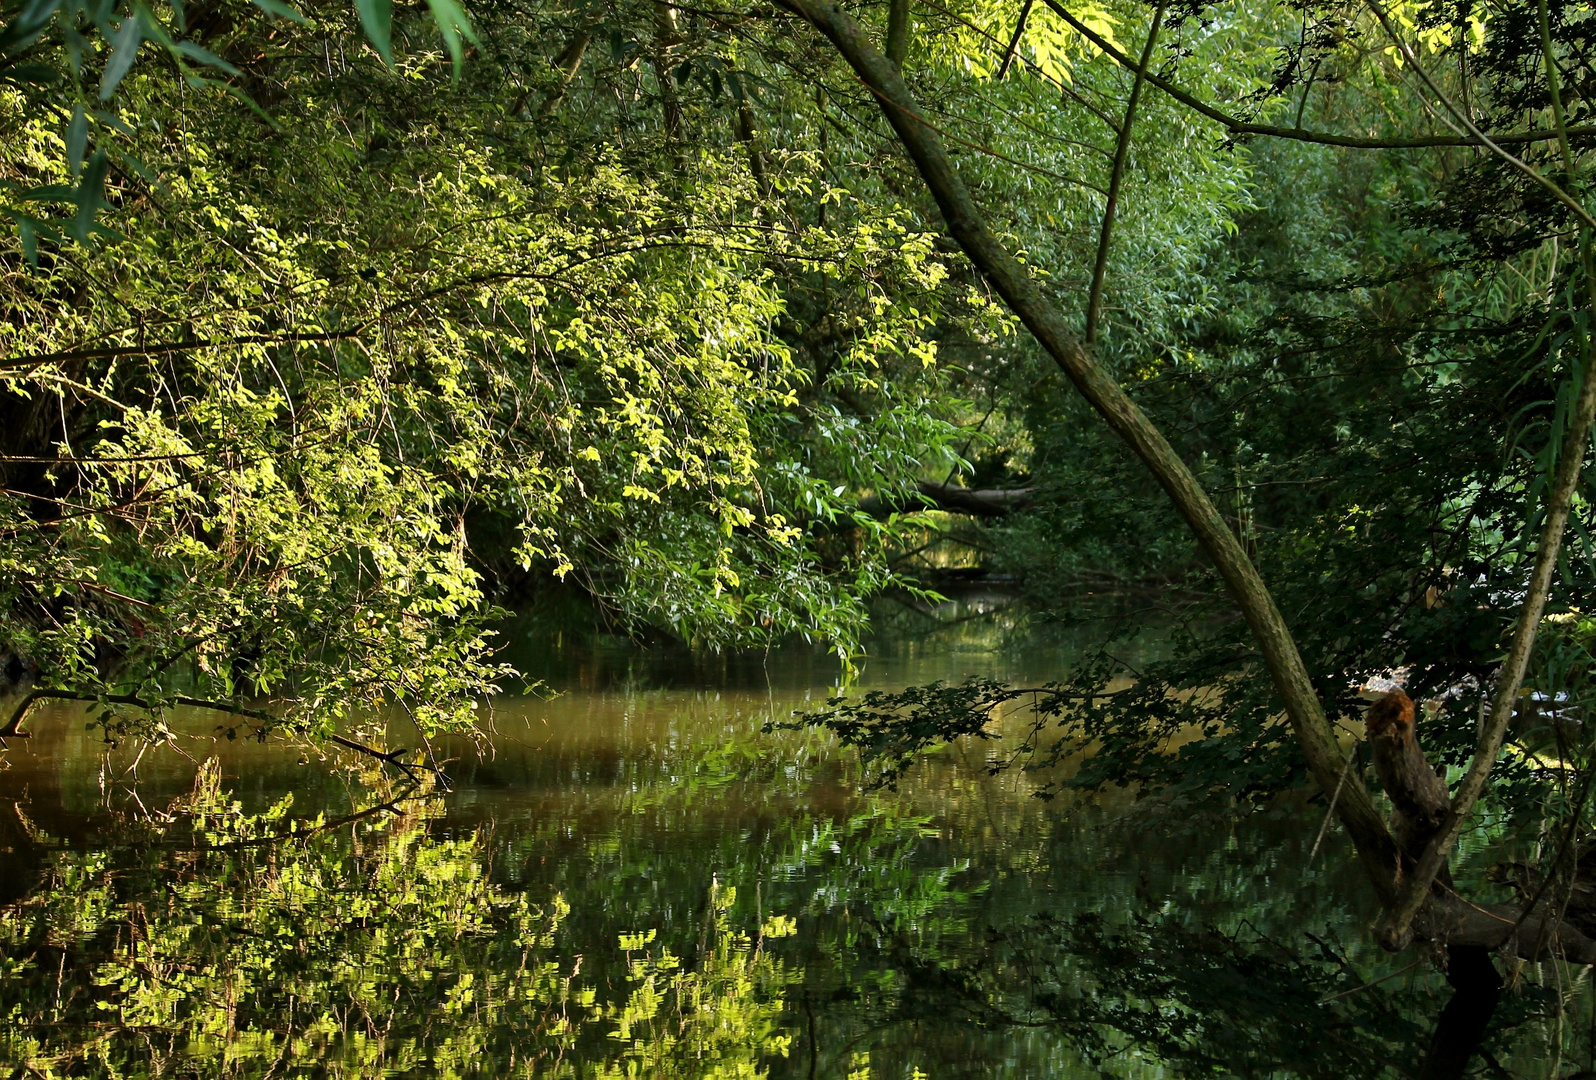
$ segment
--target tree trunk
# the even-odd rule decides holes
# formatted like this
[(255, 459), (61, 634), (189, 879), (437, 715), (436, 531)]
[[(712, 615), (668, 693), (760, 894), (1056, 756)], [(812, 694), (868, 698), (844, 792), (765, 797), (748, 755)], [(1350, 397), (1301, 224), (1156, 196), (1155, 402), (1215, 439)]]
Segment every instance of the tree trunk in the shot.
[[(829, 0), (777, 0), (828, 38), (874, 96), (939, 206), (953, 239), (1079, 390), (1156, 477), (1220, 573), (1252, 631), (1313, 776), (1325, 792), (1336, 789), (1345, 760), (1290, 633), (1267, 588), (1220, 513), (1163, 435), (1081, 345), (1068, 321), (1016, 259), (996, 239), (949, 160), (937, 132), (921, 119), (919, 108), (895, 66), (877, 51), (857, 23)], [(1384, 903), (1394, 897), (1395, 843), (1360, 780), (1350, 777), (1336, 802), (1336, 811), (1354, 842), (1374, 886)]]
[(549, 92), (539, 109), (539, 116), (545, 116), (553, 112), (563, 100), (571, 82), (578, 72), (592, 38), (592, 28), (586, 28), (575, 35), (551, 62), (551, 66), (559, 73), (560, 81), (557, 87)]
[(909, 37), (909, 7), (908, 0), (890, 0), (888, 29), (885, 44), (885, 55), (889, 62), (901, 72), (906, 57)]
[(680, 142), (683, 120), (683, 114), (675, 78), (674, 50), (680, 42), (677, 9), (669, 4), (655, 0), (655, 54), (653, 61), (660, 93), (663, 113), (663, 126), (667, 139), (674, 144)]

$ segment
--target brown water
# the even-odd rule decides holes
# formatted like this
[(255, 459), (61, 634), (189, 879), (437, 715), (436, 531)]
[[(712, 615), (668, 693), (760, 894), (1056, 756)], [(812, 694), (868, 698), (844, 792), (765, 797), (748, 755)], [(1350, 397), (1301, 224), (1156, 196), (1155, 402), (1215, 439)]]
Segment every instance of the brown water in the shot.
[[(0, 1056), (27, 1076), (748, 1076), (845, 1077), (1287, 1075), (1409, 1074), (1445, 987), (1429, 966), (1324, 1005), (1315, 1003), (1405, 965), (1366, 947), (1363, 883), (1334, 829), (1311, 866), (1308, 857), (1323, 809), (1293, 804), (1264, 813), (1160, 814), (1130, 798), (1041, 802), (1032, 775), (984, 769), (989, 744), (937, 753), (896, 792), (861, 791), (855, 764), (814, 733), (760, 734), (765, 723), (819, 703), (837, 688), (837, 665), (811, 650), (714, 662), (614, 646), (557, 648), (543, 631), (522, 645), (557, 695), (498, 699), (484, 718), (491, 749), (443, 745), (452, 787), (423, 797), (363, 763), (210, 737), (212, 717), (187, 716), (177, 748), (104, 750), (76, 707), (41, 708), (0, 772)], [(888, 688), (973, 674), (1036, 682), (1064, 674), (1074, 644), (975, 616), (998, 602), (978, 596), (940, 614), (951, 628), (924, 638), (879, 642), (856, 685)], [(1581, 1054), (1583, 1022), (1550, 1009), (1559, 972), (1527, 971), (1505, 1009), (1495, 1060), (1514, 1076), (1562, 1075), (1557, 1046)]]

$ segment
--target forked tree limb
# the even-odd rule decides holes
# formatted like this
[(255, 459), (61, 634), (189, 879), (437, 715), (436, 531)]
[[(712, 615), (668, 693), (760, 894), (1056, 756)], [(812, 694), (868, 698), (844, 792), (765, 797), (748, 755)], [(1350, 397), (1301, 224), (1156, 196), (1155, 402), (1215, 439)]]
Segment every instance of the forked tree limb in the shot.
[[(1324, 792), (1336, 786), (1346, 762), (1287, 625), (1258, 572), (1204, 490), (1158, 428), (1084, 349), (1065, 315), (1048, 299), (1021, 263), (995, 237), (949, 159), (937, 132), (923, 120), (916, 102), (897, 69), (875, 48), (860, 25), (829, 0), (776, 0), (826, 37), (872, 93), (943, 213), (949, 232), (970, 260), (1084, 396), (1154, 475), (1219, 571), (1257, 642), (1310, 770)], [(1395, 844), (1364, 786), (1354, 779), (1346, 783), (1336, 811), (1354, 842), (1378, 894), (1387, 903), (1394, 897)]]

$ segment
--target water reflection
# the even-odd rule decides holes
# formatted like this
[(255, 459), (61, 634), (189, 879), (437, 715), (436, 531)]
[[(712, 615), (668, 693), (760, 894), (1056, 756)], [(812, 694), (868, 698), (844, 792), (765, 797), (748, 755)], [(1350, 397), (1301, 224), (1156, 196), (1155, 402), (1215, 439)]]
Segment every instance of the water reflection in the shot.
[[(0, 777), (1, 1059), (38, 1076), (491, 1076), (850, 1077), (1284, 1075), (1397, 1076), (1409, 1073), (1444, 992), (1427, 966), (1371, 988), (1356, 989), (1401, 965), (1363, 947), (1362, 881), (1334, 840), (1307, 865), (1321, 809), (1295, 806), (1252, 815), (1160, 815), (1129, 801), (1044, 803), (1031, 797), (1034, 777), (984, 770), (985, 746), (941, 752), (895, 793), (860, 793), (850, 764), (814, 734), (760, 735), (761, 725), (830, 694), (839, 671), (820, 654), (797, 650), (696, 671), (669, 657), (587, 640), (551, 653), (542, 676), (566, 688), (555, 698), (500, 699), (486, 718), (492, 752), (450, 743), (452, 790), (413, 789), (358, 762), (306, 760), (276, 744), (211, 742), (202, 717), (178, 747), (104, 754), (75, 708), (42, 710)], [(1036, 681), (1061, 673), (1071, 641), (1029, 633), (995, 601), (997, 620), (941, 610), (942, 636), (883, 644), (859, 676), (868, 687), (981, 674)], [(1521, 973), (1490, 1048), (1496, 1068), (1521, 1077), (1564, 1075), (1559, 1048), (1584, 1052), (1578, 1025), (1553, 1016), (1551, 968)]]

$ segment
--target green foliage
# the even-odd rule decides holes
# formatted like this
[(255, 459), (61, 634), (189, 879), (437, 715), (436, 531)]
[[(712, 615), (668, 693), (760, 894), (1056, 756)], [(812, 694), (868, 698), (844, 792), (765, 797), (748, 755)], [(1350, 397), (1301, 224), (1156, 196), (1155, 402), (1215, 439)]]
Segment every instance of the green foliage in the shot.
[[(705, 144), (684, 157), (600, 92), (571, 104), (599, 112), (566, 131), (524, 106), (549, 83), (535, 64), (549, 27), (536, 10), (476, 19), (493, 61), (448, 84), (432, 55), (406, 50), (390, 66), (360, 52), (353, 22), (320, 12), (314, 24), (277, 23), (264, 43), (237, 32), (226, 38), (252, 96), (270, 106), (274, 128), (226, 97), (186, 97), (161, 76), (134, 66), (117, 91), (144, 120), (123, 139), (150, 173), (118, 173), (108, 218), (117, 234), (45, 244), (33, 266), (19, 239), (7, 258), (3, 344), (5, 530), (0, 535), (0, 598), (19, 616), (0, 629), (0, 647), (63, 692), (139, 698), (148, 708), (106, 718), (110, 734), (147, 733), (173, 695), (288, 705), (295, 729), (321, 736), (387, 702), (403, 701), (423, 733), (470, 726), (475, 702), (515, 674), (493, 659), (491, 590), (510, 596), (521, 580), (573, 575), (631, 625), (656, 627), (703, 648), (764, 645), (798, 633), (855, 653), (869, 595), (897, 581), (882, 557), (903, 526), (857, 512), (863, 494), (907, 489), (925, 469), (956, 469), (959, 401), (945, 392), (930, 334), (952, 303), (946, 262), (903, 207), (866, 203), (829, 184), (816, 157), (795, 149), (755, 177), (746, 155)], [(4, 173), (15, 189), (68, 179), (55, 128), (19, 90), (0, 99)], [(769, 204), (775, 196), (828, 208), (821, 223)], [(637, 141), (608, 146), (591, 132), (629, 123)]]

